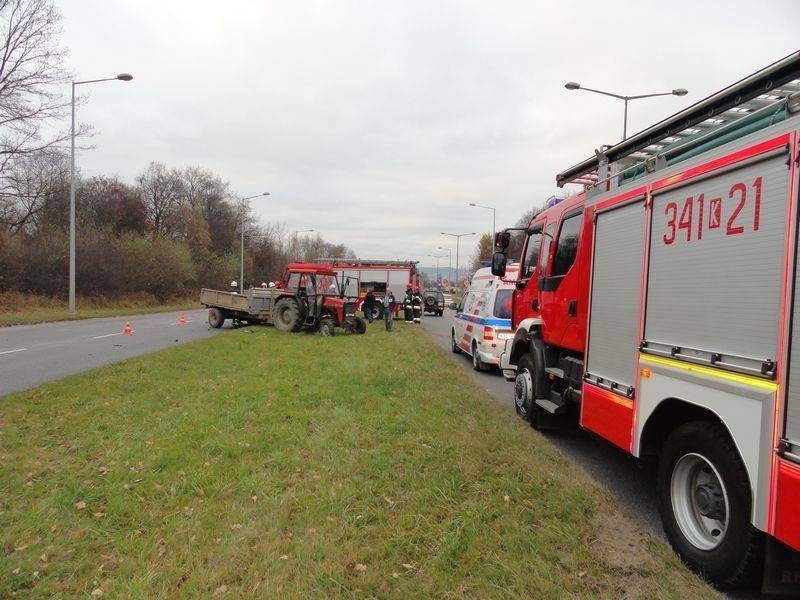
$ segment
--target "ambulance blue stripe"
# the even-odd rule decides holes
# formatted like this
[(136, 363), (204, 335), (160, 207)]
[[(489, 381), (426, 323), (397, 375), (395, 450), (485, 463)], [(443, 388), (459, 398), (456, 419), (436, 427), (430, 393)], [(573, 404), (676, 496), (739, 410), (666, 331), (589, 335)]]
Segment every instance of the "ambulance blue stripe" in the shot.
[(456, 315), (456, 318), (474, 323), (497, 328), (501, 328), (505, 327), (510, 329), (512, 320), (493, 317), (483, 317), (476, 315), (468, 315), (461, 313)]

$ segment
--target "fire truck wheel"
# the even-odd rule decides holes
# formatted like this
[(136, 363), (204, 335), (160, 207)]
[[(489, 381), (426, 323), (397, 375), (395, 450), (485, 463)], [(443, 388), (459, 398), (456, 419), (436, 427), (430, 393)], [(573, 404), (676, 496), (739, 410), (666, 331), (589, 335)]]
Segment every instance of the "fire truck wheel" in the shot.
[(320, 334), (324, 337), (333, 337), (335, 330), (335, 324), (333, 320), (329, 317), (325, 317), (320, 320), (319, 327)]
[(276, 302), (273, 317), (273, 321), (276, 328), (282, 331), (298, 331), (302, 323), (301, 314), (298, 304), (291, 298), (282, 298)]
[(517, 368), (517, 375), (515, 380), (514, 389), (515, 409), (518, 415), (524, 420), (533, 423), (532, 417), (534, 410), (533, 400), (534, 396), (535, 366), (531, 354), (524, 354), (519, 360)]
[(758, 582), (762, 569), (763, 535), (750, 524), (752, 502), (750, 486), (746, 470), (733, 442), (724, 427), (716, 423), (696, 421), (685, 424), (671, 433), (662, 449), (659, 461), (657, 484), (659, 508), (664, 528), (671, 545), (685, 562), (700, 572), (720, 588), (729, 589), (748, 587)]
[(356, 334), (365, 334), (367, 329), (366, 323), (364, 319), (357, 316), (354, 321), (354, 330)]
[(209, 325), (213, 328), (219, 328), (223, 326), (224, 320), (224, 316), (221, 310), (217, 308), (210, 308), (208, 315), (208, 321)]
[(456, 344), (455, 335), (455, 331), (451, 329), (451, 349), (452, 353), (456, 354), (460, 354), (462, 351), (460, 347)]

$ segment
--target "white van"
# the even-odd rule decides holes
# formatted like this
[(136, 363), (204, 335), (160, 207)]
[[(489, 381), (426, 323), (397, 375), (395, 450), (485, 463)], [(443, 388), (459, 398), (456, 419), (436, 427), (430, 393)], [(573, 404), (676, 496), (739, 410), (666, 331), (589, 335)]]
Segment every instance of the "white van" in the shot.
[(492, 276), (490, 267), (479, 269), (474, 276), (467, 291), (456, 308), (456, 314), (453, 318), (451, 332), (451, 342), (452, 352), (458, 354), (462, 352), (469, 354), (472, 358), (474, 370), (487, 370), (492, 365), (499, 365), (499, 357), (505, 346), (505, 340), (514, 336), (511, 327), (512, 295), (515, 283), (507, 281), (516, 279), (519, 264), (508, 264), (504, 282), (500, 277)]

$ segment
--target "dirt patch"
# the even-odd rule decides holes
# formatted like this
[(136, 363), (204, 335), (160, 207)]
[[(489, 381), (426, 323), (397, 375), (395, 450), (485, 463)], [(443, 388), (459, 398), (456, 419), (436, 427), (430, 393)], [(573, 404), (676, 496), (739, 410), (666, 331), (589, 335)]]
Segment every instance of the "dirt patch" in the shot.
[(609, 567), (630, 571), (650, 570), (657, 565), (648, 547), (649, 538), (628, 518), (618, 512), (601, 512), (594, 517), (594, 524), (597, 536), (593, 546), (597, 553)]

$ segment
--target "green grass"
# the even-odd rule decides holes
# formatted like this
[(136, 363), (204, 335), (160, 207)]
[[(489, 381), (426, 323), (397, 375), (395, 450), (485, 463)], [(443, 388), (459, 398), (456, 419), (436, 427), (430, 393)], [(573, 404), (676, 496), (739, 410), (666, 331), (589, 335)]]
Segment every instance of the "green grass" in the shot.
[(92, 318), (99, 317), (108, 317), (133, 314), (144, 314), (182, 310), (188, 310), (200, 308), (199, 302), (195, 299), (181, 302), (177, 302), (161, 305), (130, 303), (121, 303), (115, 306), (98, 308), (84, 308), (78, 305), (78, 313), (70, 314), (66, 307), (44, 307), (38, 306), (12, 311), (0, 311), (0, 327), (18, 325)]
[(376, 322), (365, 336), (286, 334), (267, 327), (245, 328), (0, 398), (0, 597), (71, 597), (102, 589), (107, 597), (311, 596), (422, 597), (714, 597), (714, 592), (681, 565), (665, 544), (638, 531), (616, 508), (608, 496), (542, 438), (490, 398), (417, 327), (398, 323), (390, 335)]

